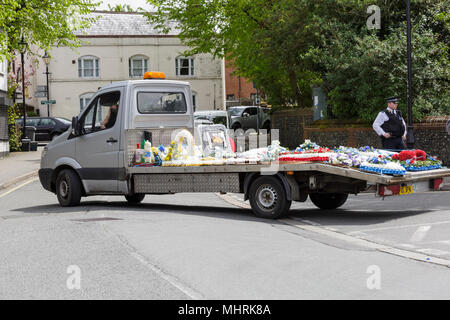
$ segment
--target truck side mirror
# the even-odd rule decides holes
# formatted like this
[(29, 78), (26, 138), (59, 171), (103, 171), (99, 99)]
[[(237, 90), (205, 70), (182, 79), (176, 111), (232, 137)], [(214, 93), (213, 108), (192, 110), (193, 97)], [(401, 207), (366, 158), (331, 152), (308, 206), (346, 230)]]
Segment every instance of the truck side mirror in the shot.
[(77, 116), (74, 116), (72, 119), (72, 135), (75, 136), (80, 136), (81, 134), (81, 132), (79, 124), (79, 120)]

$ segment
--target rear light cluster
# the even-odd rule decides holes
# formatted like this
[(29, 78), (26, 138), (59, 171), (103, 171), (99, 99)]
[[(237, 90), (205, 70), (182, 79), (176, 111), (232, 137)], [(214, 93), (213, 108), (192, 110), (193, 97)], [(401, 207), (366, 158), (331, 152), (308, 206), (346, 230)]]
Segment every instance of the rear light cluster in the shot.
[[(378, 196), (387, 196), (396, 195), (409, 194), (414, 192), (412, 185), (408, 185), (404, 184), (402, 185), (399, 184), (395, 185), (388, 185), (390, 186), (382, 185), (378, 185)], [(414, 189), (418, 188), (417, 191), (440, 190), (444, 186), (444, 182), (442, 178), (437, 178), (439, 179), (434, 179), (430, 180), (428, 186), (426, 180), (423, 184), (415, 183), (417, 184)]]
[(430, 188), (433, 190), (439, 190), (444, 186), (444, 182), (443, 178), (438, 178), (440, 179), (435, 179), (430, 181)]
[(380, 185), (378, 190), (378, 194), (381, 196), (385, 196), (396, 195), (400, 194), (400, 185), (389, 185), (391, 186)]

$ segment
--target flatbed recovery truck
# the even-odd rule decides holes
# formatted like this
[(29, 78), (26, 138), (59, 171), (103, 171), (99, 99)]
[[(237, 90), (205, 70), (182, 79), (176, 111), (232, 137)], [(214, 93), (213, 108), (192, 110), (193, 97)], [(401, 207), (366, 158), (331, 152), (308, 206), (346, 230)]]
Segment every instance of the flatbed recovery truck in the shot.
[[(132, 165), (137, 145), (142, 141), (145, 132), (151, 132), (153, 145), (170, 144), (174, 130), (183, 129), (194, 131), (193, 105), (190, 87), (187, 82), (162, 79), (160, 75), (150, 73), (146, 80), (137, 80), (118, 82), (99, 89), (85, 109), (73, 119), (71, 128), (48, 144), (43, 151), (39, 176), (42, 186), (56, 195), (61, 206), (79, 206), (82, 197), (97, 195), (122, 195), (131, 203), (140, 203), (147, 194), (172, 194), (185, 192), (243, 193), (245, 200), (249, 200), (253, 212), (259, 217), (277, 219), (289, 212), (292, 201), (304, 202), (309, 197), (316, 206), (322, 209), (336, 209), (344, 204), (349, 194), (372, 192), (381, 197), (406, 194), (440, 189), (443, 185), (443, 177), (450, 177), (450, 169), (441, 169), (418, 172), (408, 172), (402, 176), (382, 175), (353, 168), (314, 162), (289, 162), (249, 163), (191, 166), (165, 166), (137, 167)], [(119, 105), (113, 126), (103, 127), (105, 115), (112, 105)]]

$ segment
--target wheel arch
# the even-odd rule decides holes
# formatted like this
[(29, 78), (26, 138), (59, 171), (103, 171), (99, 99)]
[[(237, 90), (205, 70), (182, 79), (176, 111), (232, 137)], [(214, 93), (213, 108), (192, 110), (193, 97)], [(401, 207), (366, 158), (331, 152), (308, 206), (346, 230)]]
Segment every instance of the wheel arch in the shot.
[[(244, 200), (248, 200), (249, 199), (248, 195), (250, 188), (252, 182), (256, 179), (261, 176), (265, 176), (258, 172), (252, 172), (254, 173), (249, 173), (245, 176), (244, 183)], [(284, 172), (278, 172), (275, 174), (271, 176), (273, 176), (281, 182), (286, 192), (287, 199), (288, 201), (292, 201), (292, 190), (288, 180), (285, 175)]]
[(80, 180), (82, 188), (82, 195), (86, 197), (86, 193), (84, 183), (80, 176), (78, 171), (73, 167), (67, 164), (62, 164), (55, 168), (52, 174), (51, 181), (50, 185), (52, 192), (56, 193), (56, 180), (58, 176), (61, 171), (67, 169), (72, 171), (76, 173), (76, 174)]

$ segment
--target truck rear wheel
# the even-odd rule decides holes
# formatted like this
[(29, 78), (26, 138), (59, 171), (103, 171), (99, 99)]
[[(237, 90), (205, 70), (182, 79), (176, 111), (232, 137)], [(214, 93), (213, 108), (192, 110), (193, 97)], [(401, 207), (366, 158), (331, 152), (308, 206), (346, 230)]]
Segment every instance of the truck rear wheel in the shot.
[(252, 209), (256, 216), (264, 218), (275, 219), (279, 218), (288, 212), (292, 202), (287, 200), (286, 191), (280, 181), (276, 178), (272, 176), (261, 176), (252, 182), (249, 192), (249, 198)]
[(343, 205), (346, 201), (348, 197), (348, 194), (344, 193), (312, 193), (309, 195), (311, 200), (318, 208), (323, 209), (335, 209)]
[(142, 202), (145, 197), (145, 194), (137, 193), (135, 194), (129, 195), (125, 195), (126, 200), (131, 204), (138, 204), (138, 203)]
[(59, 202), (61, 206), (65, 207), (72, 206), (76, 206), (80, 204), (81, 196), (82, 191), (81, 182), (77, 174), (73, 170), (67, 169), (63, 169), (58, 175), (56, 181), (56, 194)]

